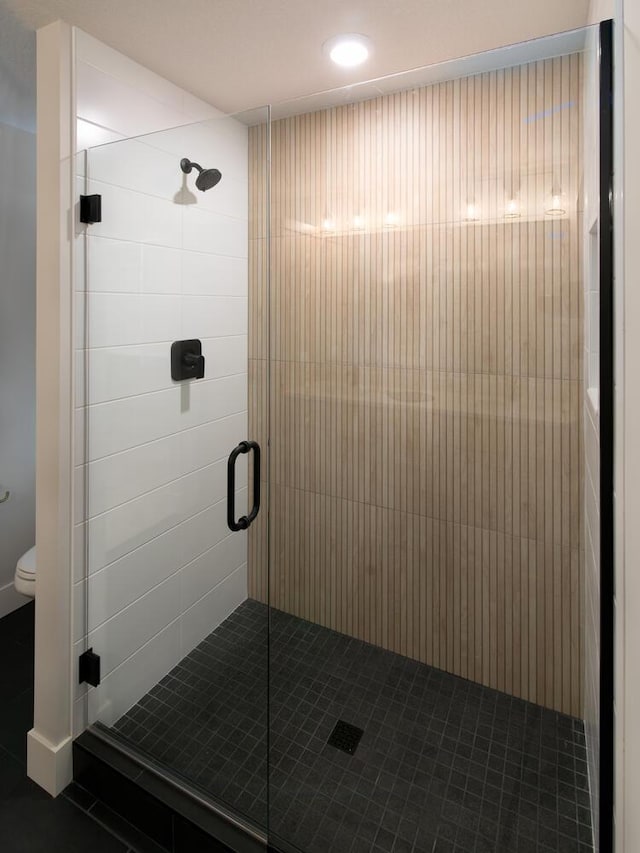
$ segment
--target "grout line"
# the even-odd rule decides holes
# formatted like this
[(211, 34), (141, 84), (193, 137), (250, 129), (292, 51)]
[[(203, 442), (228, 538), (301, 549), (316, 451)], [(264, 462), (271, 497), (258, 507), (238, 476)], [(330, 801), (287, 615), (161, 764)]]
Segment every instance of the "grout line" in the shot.
[[(174, 525), (166, 529), (132, 549), (122, 554), (121, 556), (99, 568), (89, 572), (87, 576), (75, 581), (74, 582), (74, 588), (89, 581), (125, 558), (138, 551), (168, 533), (175, 530), (183, 524), (200, 516), (218, 506), (226, 501), (226, 495), (213, 503), (208, 505), (197, 512), (182, 519)], [(219, 543), (228, 539), (231, 533), (227, 533), (216, 543), (194, 557), (187, 564), (182, 564), (170, 574), (167, 578), (173, 575), (176, 571), (189, 565)], [(248, 487), (243, 487), (238, 489), (238, 496), (242, 495), (244, 491), (248, 491)], [(167, 579), (165, 578), (160, 583)]]
[[(128, 400), (143, 398), (158, 394), (170, 392), (174, 392), (184, 386), (185, 382), (176, 382), (176, 383), (147, 391), (144, 391), (98, 401), (76, 406), (75, 411), (81, 412), (87, 409), (93, 410), (99, 407)], [(187, 380), (187, 387), (190, 387), (196, 383), (198, 387), (206, 387), (211, 383), (244, 376), (248, 377), (248, 371), (224, 374), (219, 376), (201, 379)]]
[[(139, 189), (105, 180), (99, 177), (92, 177), (88, 179), (93, 190), (103, 187), (110, 187), (125, 194), (148, 199), (152, 199), (165, 204), (173, 211), (176, 205), (172, 197), (152, 193)], [(219, 218), (232, 223), (237, 223), (248, 228), (249, 216), (233, 216), (205, 206), (196, 204), (195, 208), (189, 212), (196, 214)], [(115, 140), (112, 144), (127, 142), (131, 140)], [(94, 235), (106, 237), (110, 239), (119, 239), (106, 235)], [(181, 174), (176, 174), (177, 181), (181, 181)], [(183, 187), (179, 186), (176, 191), (180, 192)], [(125, 242), (135, 243), (135, 240), (129, 240)], [(178, 213), (185, 213), (181, 209)], [(177, 205), (182, 208), (186, 205)], [(106, 143), (107, 147), (112, 143)], [(236, 183), (242, 184), (241, 180)]]
[[(132, 343), (109, 345), (94, 347), (76, 347), (75, 353), (81, 353), (114, 349), (112, 350), (130, 349), (165, 345), (169, 345), (174, 341), (171, 339), (155, 341), (147, 341), (140, 343)], [(209, 341), (220, 341), (229, 339), (248, 338), (247, 331), (241, 333), (202, 337), (202, 342)]]
[[(93, 233), (89, 236), (91, 240), (107, 240), (119, 243), (138, 246), (149, 246), (182, 253), (195, 254), (207, 256), (216, 256), (244, 261), (248, 261), (248, 255), (239, 255), (225, 254), (221, 252), (206, 251), (199, 249), (190, 249), (180, 246), (168, 245), (165, 243), (159, 243), (147, 241), (140, 241), (130, 240), (110, 235), (100, 235)], [(87, 292), (85, 288), (74, 291), (83, 293)]]
[(208, 468), (212, 468), (225, 460), (226, 456), (222, 456), (206, 465), (187, 473), (181, 475), (173, 480), (145, 492), (135, 497), (121, 503), (105, 511), (90, 518), (75, 522), (74, 529), (85, 526), (95, 520), (107, 515), (116, 509), (119, 509), (140, 499), (161, 491), (170, 486), (204, 471)]
[[(135, 444), (131, 446), (100, 456), (94, 458), (90, 458), (88, 462), (82, 462), (74, 466), (74, 470), (89, 468), (96, 463), (140, 449), (177, 436), (182, 436), (195, 430), (200, 429), (233, 417), (247, 413), (247, 409), (243, 409), (235, 412), (188, 427), (183, 428), (139, 444)], [(206, 466), (211, 463), (207, 463), (205, 466), (199, 465), (196, 470)]]
[[(228, 580), (236, 573), (246, 566), (246, 561), (233, 570), (210, 589), (199, 601), (192, 605), (186, 610), (181, 612), (167, 624), (162, 626), (158, 631), (130, 654), (116, 666), (101, 676), (103, 682), (130, 660), (139, 652), (146, 647), (169, 628), (182, 620), (183, 616), (208, 597), (222, 584)], [(126, 607), (115, 615), (121, 614), (131, 607), (131, 603)], [(168, 578), (163, 583), (171, 579), (177, 572)], [(105, 625), (106, 621), (100, 624), (100, 628)], [(98, 628), (91, 630), (92, 634)], [(146, 596), (142, 595), (137, 601)], [(83, 698), (81, 695), (76, 698)], [(161, 585), (160, 583), (154, 589)], [(78, 639), (76, 643), (81, 642)]]

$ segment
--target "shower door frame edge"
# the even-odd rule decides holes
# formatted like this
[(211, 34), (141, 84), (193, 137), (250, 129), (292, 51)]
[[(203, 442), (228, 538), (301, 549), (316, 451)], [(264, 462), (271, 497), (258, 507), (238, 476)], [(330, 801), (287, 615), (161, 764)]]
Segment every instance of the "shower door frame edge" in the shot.
[(600, 671), (599, 830), (599, 853), (613, 853), (615, 846), (614, 836), (615, 722), (614, 702), (615, 692), (615, 609), (614, 444), (615, 369), (614, 356), (615, 336), (614, 313), (614, 219), (613, 214), (614, 192), (614, 152), (613, 135), (615, 100), (613, 73), (613, 21), (609, 19), (599, 24), (599, 222), (599, 298), (600, 472)]

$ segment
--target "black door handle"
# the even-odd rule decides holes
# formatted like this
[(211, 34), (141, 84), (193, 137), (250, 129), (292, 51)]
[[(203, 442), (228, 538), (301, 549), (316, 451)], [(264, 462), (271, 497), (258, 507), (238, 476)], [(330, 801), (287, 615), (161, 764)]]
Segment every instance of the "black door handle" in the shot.
[[(227, 522), (231, 531), (246, 530), (256, 517), (260, 507), (260, 468), (261, 452), (258, 442), (247, 440), (239, 443), (229, 456), (227, 474), (227, 497), (228, 501), (227, 512)], [(238, 456), (249, 452), (250, 450), (254, 450), (253, 481), (253, 506), (248, 516), (241, 516), (236, 522), (235, 517), (235, 464)]]

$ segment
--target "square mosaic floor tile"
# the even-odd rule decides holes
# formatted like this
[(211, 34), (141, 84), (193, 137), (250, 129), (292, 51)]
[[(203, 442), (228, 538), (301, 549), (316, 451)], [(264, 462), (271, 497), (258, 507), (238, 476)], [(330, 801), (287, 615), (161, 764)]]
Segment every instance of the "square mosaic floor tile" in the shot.
[[(115, 725), (116, 732), (157, 760), (168, 765), (253, 822), (304, 853), (566, 853), (592, 853), (591, 830), (584, 730), (582, 722), (449, 674), (306, 621), (247, 600)], [(352, 755), (327, 743), (339, 720), (364, 731)]]

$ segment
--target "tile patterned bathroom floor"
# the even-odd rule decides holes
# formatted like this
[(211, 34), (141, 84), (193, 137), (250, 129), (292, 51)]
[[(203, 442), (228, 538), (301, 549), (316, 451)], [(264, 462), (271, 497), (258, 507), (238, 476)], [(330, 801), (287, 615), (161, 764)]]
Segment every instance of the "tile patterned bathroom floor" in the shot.
[[(115, 730), (158, 760), (163, 761), (260, 826), (267, 827), (267, 651), (267, 631), (271, 648), (269, 697), (271, 701), (269, 835), (311, 853), (592, 853), (584, 729), (579, 721), (445, 673), (279, 611), (268, 614), (267, 607), (249, 599), (116, 724)], [(353, 756), (326, 744), (338, 719), (365, 730)]]

